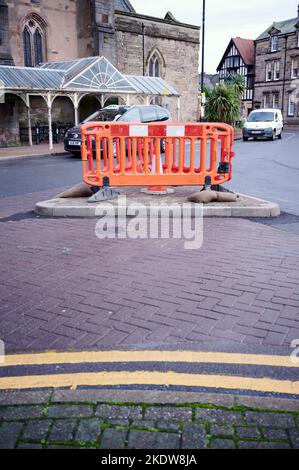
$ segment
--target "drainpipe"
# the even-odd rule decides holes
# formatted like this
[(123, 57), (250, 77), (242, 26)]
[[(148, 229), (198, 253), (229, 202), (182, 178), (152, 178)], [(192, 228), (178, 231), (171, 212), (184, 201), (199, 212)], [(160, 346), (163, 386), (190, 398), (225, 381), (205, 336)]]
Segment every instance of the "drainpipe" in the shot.
[(146, 24), (142, 23), (142, 45), (143, 61), (143, 76), (145, 76), (146, 75), (145, 70), (145, 25)]
[(282, 98), (282, 113), (284, 117), (284, 104), (285, 88), (286, 72), (286, 68), (287, 50), (287, 43), (288, 37), (289, 36), (285, 35), (285, 49), (284, 64), (283, 81)]
[(254, 57), (253, 74), (253, 87), (252, 104), (252, 109), (254, 109), (255, 95), (255, 88), (256, 70), (256, 43), (254, 40)]

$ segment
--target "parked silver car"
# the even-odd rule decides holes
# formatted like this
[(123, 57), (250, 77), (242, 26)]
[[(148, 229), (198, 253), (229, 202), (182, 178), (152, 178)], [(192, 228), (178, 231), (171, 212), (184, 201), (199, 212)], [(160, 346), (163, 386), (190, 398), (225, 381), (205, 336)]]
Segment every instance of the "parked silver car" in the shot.
[[(81, 125), (91, 121), (107, 122), (111, 122), (115, 121), (145, 123), (158, 122), (171, 121), (171, 117), (168, 110), (157, 105), (141, 106), (123, 106), (111, 105), (96, 112), (83, 121), (79, 126), (69, 129), (65, 135), (64, 144), (65, 150), (76, 156), (80, 156), (82, 143), (81, 136)], [(165, 148), (165, 141), (161, 140), (161, 151), (164, 152)]]

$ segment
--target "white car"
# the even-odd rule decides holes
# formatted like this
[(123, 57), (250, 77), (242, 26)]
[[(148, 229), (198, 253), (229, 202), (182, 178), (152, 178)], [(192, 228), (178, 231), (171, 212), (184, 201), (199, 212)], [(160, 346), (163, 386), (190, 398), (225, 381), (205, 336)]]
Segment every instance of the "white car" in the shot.
[(244, 125), (243, 132), (243, 140), (246, 141), (251, 137), (255, 139), (262, 137), (272, 140), (276, 137), (280, 139), (282, 138), (283, 126), (284, 125), (283, 120), (282, 112), (277, 109), (259, 109), (251, 112), (246, 121)]

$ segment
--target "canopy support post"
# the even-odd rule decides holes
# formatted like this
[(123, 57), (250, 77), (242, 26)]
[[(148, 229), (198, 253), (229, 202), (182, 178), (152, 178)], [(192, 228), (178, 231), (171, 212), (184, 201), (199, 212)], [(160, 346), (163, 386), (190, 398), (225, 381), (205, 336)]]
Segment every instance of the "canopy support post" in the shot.
[(74, 108), (75, 126), (78, 126), (79, 124), (79, 98), (78, 93), (74, 93), (74, 97), (73, 102)]
[(52, 98), (50, 93), (48, 93), (47, 96), (48, 115), (49, 136), (49, 149), (52, 150), (53, 150), (53, 139), (52, 120)]
[(32, 129), (31, 115), (30, 102), (30, 96), (28, 93), (26, 96), (27, 118), (28, 122), (28, 131), (29, 145), (32, 146), (33, 146)]
[(178, 97), (177, 100), (177, 118), (179, 122), (181, 118), (181, 108), (180, 97)]

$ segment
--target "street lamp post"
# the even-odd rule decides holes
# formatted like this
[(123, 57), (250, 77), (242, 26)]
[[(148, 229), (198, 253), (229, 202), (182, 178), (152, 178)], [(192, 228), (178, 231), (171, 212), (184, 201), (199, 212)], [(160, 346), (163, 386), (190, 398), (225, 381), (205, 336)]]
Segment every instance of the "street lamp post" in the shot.
[(206, 0), (203, 0), (203, 4), (202, 23), (202, 54), (201, 75), (201, 98), (200, 102), (201, 106), (200, 120), (205, 122), (205, 99), (206, 99), (204, 91), (203, 92), (204, 87), (204, 83), (205, 63), (205, 25), (206, 5)]

